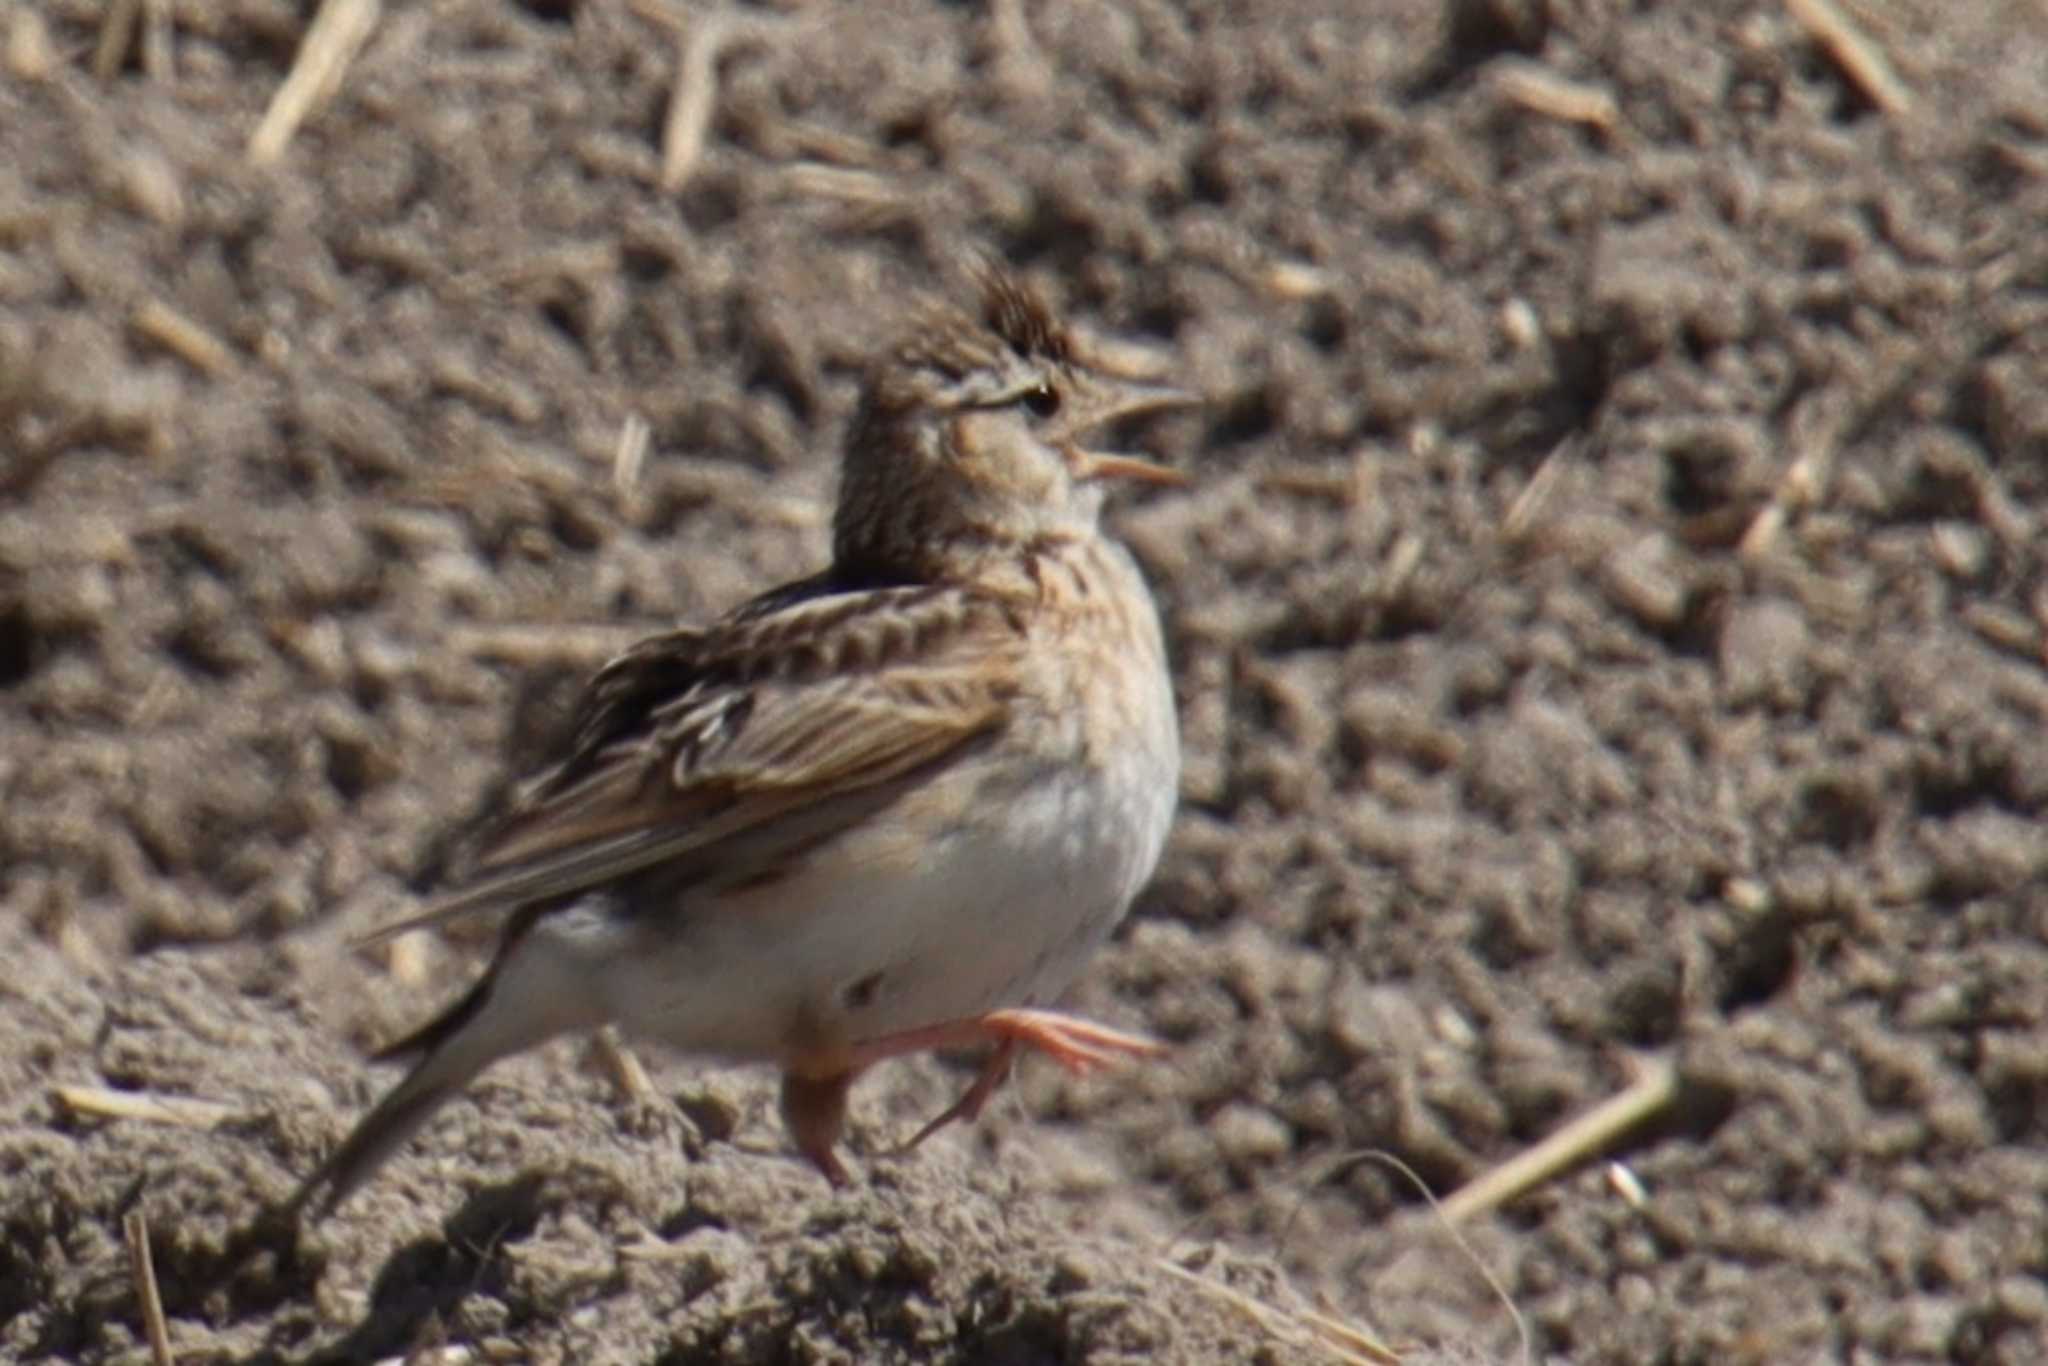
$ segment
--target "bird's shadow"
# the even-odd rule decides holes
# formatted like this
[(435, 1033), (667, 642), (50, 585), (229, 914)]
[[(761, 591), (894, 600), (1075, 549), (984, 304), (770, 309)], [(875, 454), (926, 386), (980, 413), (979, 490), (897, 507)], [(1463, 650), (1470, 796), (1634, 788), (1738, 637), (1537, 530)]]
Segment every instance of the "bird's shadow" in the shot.
[[(432, 1320), (446, 1318), (471, 1294), (500, 1295), (507, 1286), (508, 1267), (503, 1247), (530, 1235), (540, 1220), (544, 1174), (533, 1173), (477, 1191), (431, 1235), (394, 1249), (375, 1278), (364, 1317), (339, 1341), (308, 1347), (302, 1323), (285, 1330), (295, 1341), (277, 1339), (242, 1360), (245, 1366), (330, 1366), (409, 1355)], [(164, 1307), (173, 1315), (202, 1313), (200, 1296), (225, 1286), (241, 1312), (273, 1310), (281, 1300), (312, 1296), (332, 1254), (310, 1248), (297, 1212), (282, 1204), (265, 1211), (233, 1237), (225, 1249), (201, 1266), (188, 1257), (171, 1260), (177, 1271), (165, 1288)]]
[(411, 1352), (429, 1320), (447, 1317), (471, 1294), (500, 1295), (506, 1285), (508, 1266), (503, 1251), (506, 1244), (527, 1238), (539, 1223), (544, 1176), (534, 1173), (477, 1191), (445, 1221), (439, 1235), (420, 1238), (393, 1251), (370, 1289), (368, 1309), (360, 1323), (343, 1339), (300, 1359), (309, 1366), (379, 1360)]

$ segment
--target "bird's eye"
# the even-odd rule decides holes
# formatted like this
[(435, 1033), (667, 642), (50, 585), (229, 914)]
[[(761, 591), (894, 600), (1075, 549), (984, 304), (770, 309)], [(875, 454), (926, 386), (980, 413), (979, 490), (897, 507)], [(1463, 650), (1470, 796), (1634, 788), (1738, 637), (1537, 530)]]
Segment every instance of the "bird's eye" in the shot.
[(1060, 411), (1062, 401), (1058, 392), (1049, 384), (1042, 383), (1020, 394), (1019, 399), (1033, 416), (1040, 419), (1049, 419)]

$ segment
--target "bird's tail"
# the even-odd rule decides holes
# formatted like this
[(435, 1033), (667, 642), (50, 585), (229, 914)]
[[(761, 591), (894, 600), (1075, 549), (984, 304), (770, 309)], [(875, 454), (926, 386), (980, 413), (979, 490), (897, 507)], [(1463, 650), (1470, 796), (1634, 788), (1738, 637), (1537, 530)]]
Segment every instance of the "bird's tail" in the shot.
[(315, 1218), (324, 1218), (378, 1170), (445, 1103), (502, 1053), (482, 1050), (465, 1033), (486, 1010), (492, 983), (489, 975), (450, 1008), (420, 1030), (377, 1052), (373, 1061), (416, 1059), (410, 1073), (361, 1119), (341, 1145), (299, 1186), (286, 1208), (295, 1217), (310, 1208)]
[(505, 979), (526, 977), (523, 949), (532, 944), (523, 938), (509, 943), (489, 972), (463, 997), (422, 1028), (378, 1051), (373, 1060), (383, 1062), (413, 1060), (412, 1071), (362, 1118), (344, 1141), (299, 1187), (285, 1209), (294, 1218), (310, 1208), (315, 1218), (324, 1218), (361, 1186), (447, 1102), (494, 1062), (531, 1047), (584, 1021), (568, 1011), (536, 1009), (522, 979), (508, 985)]

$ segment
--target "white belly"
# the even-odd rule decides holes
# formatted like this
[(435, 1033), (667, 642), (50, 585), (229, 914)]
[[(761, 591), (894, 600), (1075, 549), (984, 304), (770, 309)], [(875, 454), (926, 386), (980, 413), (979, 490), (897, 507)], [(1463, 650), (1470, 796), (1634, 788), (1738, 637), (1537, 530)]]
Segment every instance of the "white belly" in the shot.
[(1134, 759), (1090, 775), (1077, 770), (1046, 774), (927, 842), (907, 869), (890, 837), (859, 829), (814, 852), (801, 875), (706, 906), (681, 907), (665, 934), (646, 924), (627, 950), (612, 1007), (630, 1029), (690, 1051), (740, 1058), (779, 1058), (833, 1044), (848, 1044), (1005, 1007), (1046, 1004), (1065, 989), (1114, 929), (1155, 866), (1171, 820), (1177, 775)]
[[(534, 949), (576, 956), (608, 985), (604, 1010), (634, 1032), (688, 1051), (732, 1058), (778, 1060), (1003, 1008), (1052, 1003), (1113, 931), (1155, 867), (1170, 825), (1177, 789), (1177, 742), (1168, 698), (1162, 726), (1145, 727), (1090, 764), (1050, 764), (1035, 773), (982, 756), (968, 757), (904, 800), (811, 851), (791, 877), (703, 902), (690, 898), (628, 918), (562, 917), (536, 927)], [(935, 833), (915, 843), (901, 833), (912, 825)]]

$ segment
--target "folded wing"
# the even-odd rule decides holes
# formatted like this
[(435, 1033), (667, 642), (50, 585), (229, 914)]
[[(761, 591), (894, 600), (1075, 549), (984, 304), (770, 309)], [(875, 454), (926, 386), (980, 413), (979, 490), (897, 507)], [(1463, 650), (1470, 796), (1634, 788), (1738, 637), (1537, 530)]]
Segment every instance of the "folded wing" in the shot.
[(1020, 625), (998, 605), (956, 590), (898, 588), (812, 596), (743, 608), (713, 628), (654, 636), (605, 667), (586, 690), (567, 757), (520, 788), (479, 848), (470, 882), (417, 914), (373, 933), (370, 943), (484, 908), (556, 900), (662, 866), (680, 880), (744, 881), (790, 849), (824, 838), (892, 800), (907, 782), (966, 754), (1004, 723), (1013, 694)]

